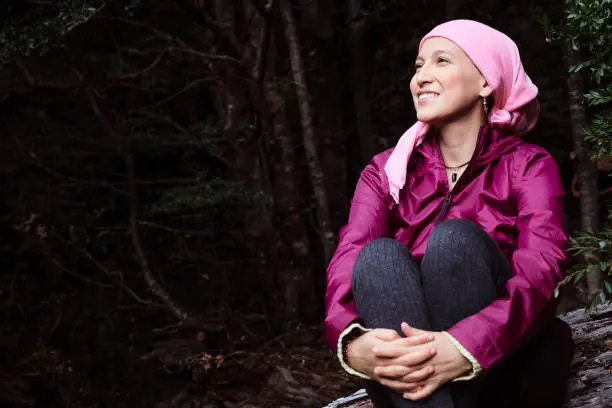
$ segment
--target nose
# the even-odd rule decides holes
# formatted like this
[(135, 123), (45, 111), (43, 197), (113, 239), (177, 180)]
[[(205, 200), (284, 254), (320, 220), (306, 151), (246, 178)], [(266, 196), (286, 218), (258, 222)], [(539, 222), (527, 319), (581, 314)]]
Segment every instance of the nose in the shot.
[(424, 85), (433, 81), (432, 77), (431, 72), (427, 63), (425, 63), (416, 71), (414, 77), (416, 83), (420, 88)]

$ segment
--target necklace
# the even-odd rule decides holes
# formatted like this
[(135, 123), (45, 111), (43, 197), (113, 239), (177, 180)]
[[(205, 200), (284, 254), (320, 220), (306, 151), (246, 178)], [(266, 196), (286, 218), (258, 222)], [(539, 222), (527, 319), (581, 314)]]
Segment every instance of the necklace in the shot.
[(470, 163), (471, 159), (463, 164), (456, 166), (447, 166), (445, 163), (445, 167), (447, 170), (451, 170), (451, 180), (453, 183), (457, 181), (457, 170), (462, 168), (466, 166)]

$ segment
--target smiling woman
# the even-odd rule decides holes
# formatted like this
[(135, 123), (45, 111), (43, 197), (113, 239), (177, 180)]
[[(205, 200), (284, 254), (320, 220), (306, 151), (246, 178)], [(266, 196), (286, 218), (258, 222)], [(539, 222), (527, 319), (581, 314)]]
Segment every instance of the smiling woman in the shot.
[(440, 125), (454, 121), (475, 121), (483, 124), (485, 118), (484, 111), (478, 104), (479, 100), (488, 97), (492, 91), (485, 79), (465, 53), (454, 43), (446, 38), (434, 37), (424, 42), (416, 61), (415, 68), (416, 72), (411, 81), (410, 88), (413, 96), (418, 120), (433, 125)]
[(362, 172), (352, 202), (349, 219), (340, 234), (340, 242), (328, 268), (326, 329), (328, 340), (346, 371), (366, 380), (366, 388), (376, 407), (561, 407), (573, 349), (569, 328), (554, 316), (556, 300), (553, 295), (556, 284), (563, 277), (567, 239), (563, 221), (563, 191), (557, 166), (546, 150), (520, 140), (534, 126), (538, 116), (537, 88), (524, 71), (516, 45), (506, 35), (474, 20), (455, 20), (438, 26), (422, 39), (410, 87), (418, 120), (400, 139), (396, 147), (375, 156)]

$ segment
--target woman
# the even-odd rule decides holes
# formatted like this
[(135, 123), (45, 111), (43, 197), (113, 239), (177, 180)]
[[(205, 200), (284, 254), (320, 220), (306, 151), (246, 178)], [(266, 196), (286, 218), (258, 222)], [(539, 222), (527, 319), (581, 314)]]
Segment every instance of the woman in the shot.
[(523, 70), (517, 46), (504, 34), (476, 21), (455, 20), (436, 27), (422, 39), (416, 61), (416, 71), (410, 85), (418, 120), (400, 139), (396, 147), (375, 156), (362, 172), (352, 201), (348, 223), (340, 232), (340, 242), (328, 268), (326, 335), (331, 346), (337, 349), (341, 365), (350, 373), (365, 379), (368, 392), (377, 407), (561, 407), (573, 349), (569, 327), (554, 317), (554, 288), (563, 275), (567, 239), (563, 223), (563, 189), (555, 162), (546, 151), (519, 138), (534, 127), (538, 114), (537, 89)]

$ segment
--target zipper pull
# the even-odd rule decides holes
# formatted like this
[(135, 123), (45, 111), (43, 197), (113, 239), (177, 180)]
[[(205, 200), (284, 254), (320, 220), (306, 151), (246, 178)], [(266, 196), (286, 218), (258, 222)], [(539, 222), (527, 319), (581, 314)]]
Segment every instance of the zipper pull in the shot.
[(452, 192), (449, 192), (445, 197), (443, 203), (440, 214), (439, 215), (436, 221), (436, 224), (440, 223), (446, 216), (451, 205), (453, 196)]

